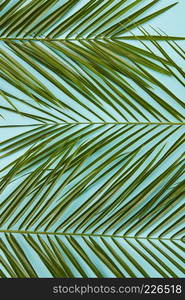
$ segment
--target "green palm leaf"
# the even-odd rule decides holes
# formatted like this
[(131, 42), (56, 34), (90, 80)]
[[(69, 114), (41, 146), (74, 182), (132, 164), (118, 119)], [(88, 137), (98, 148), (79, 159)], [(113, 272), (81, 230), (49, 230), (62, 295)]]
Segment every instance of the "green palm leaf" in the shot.
[[(176, 85), (180, 92), (184, 87), (184, 68), (175, 60), (184, 61), (184, 50), (176, 40), (184, 40), (184, 37), (169, 35), (161, 29), (143, 27), (146, 23), (174, 8), (176, 2), (163, 4), (161, 0), (149, 1), (65, 0), (39, 0), (23, 1), (4, 0), (0, 5), (0, 102), (1, 117), (0, 164), (0, 277), (4, 278), (63, 277), (183, 277), (183, 260), (184, 162), (183, 150), (184, 140), (184, 100), (179, 94), (175, 92), (172, 85)], [(13, 118), (17, 118), (21, 124), (12, 125)], [(11, 129), (18, 133), (9, 135)], [(155, 8), (158, 3), (161, 7)]]

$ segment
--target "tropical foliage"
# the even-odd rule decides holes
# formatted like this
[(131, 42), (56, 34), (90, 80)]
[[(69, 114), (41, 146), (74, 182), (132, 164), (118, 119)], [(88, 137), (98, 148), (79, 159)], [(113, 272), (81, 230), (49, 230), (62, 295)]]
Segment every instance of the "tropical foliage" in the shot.
[(179, 41), (185, 38), (180, 36), (170, 36), (161, 29), (149, 28), (145, 24), (173, 8), (177, 3), (173, 1), (166, 1), (124, 0), (61, 0), (5, 0), (0, 2), (0, 76), (0, 116), (1, 120), (0, 163), (0, 277), (183, 277), (183, 258), (184, 164), (183, 148), (184, 142), (184, 103), (180, 94), (174, 92), (172, 85), (176, 84), (181, 92), (184, 88), (184, 70), (173, 57), (172, 53), (184, 62), (185, 53)]

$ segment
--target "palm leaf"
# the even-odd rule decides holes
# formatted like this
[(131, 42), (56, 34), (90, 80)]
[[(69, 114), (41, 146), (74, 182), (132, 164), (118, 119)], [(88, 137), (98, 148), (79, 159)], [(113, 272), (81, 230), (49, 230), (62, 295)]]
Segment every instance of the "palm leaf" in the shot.
[[(134, 277), (151, 277), (150, 273), (155, 277), (163, 277), (168, 278), (173, 276), (176, 277), (176, 273), (183, 274), (182, 264), (184, 259), (179, 253), (179, 247), (182, 247), (182, 242), (176, 245), (171, 241), (161, 241), (153, 240), (147, 241), (143, 244), (141, 239), (134, 240), (130, 238), (124, 240), (117, 237), (113, 238), (109, 237), (100, 238), (95, 236), (90, 238), (78, 236), (70, 237), (60, 235), (51, 237), (47, 234), (47, 240), (44, 240), (42, 235), (27, 235), (23, 234), (18, 238), (17, 234), (7, 234), (2, 237), (1, 249), (3, 248), (5, 255), (9, 260), (8, 265), (3, 257), (1, 260), (4, 265), (4, 277), (12, 276), (13, 277), (42, 277), (41, 265), (46, 268), (48, 277), (105, 277), (109, 276)], [(34, 252), (37, 257), (37, 265), (32, 260), (33, 256), (29, 256), (29, 262), (26, 257), (28, 271), (24, 269), (24, 264), (20, 265), (18, 249), (15, 253), (15, 245), (20, 251), (20, 245), (23, 240), (25, 244), (25, 253), (20, 253), (25, 257), (28, 252)], [(155, 250), (156, 246), (166, 262), (164, 265), (155, 255)], [(87, 256), (87, 252), (91, 253), (95, 256), (99, 263), (95, 266), (91, 255)], [(88, 271), (84, 272), (79, 262), (85, 266)], [(73, 263), (73, 268), (70, 264), (66, 266), (68, 259)], [(148, 268), (145, 271), (142, 266), (146, 264)], [(5, 246), (5, 242), (8, 243), (10, 250)], [(175, 248), (178, 252), (172, 253)], [(34, 263), (34, 270), (31, 268)], [(146, 256), (146, 248), (148, 253)]]
[[(175, 6), (176, 2), (163, 4), (161, 0), (149, 1), (139, 0), (135, 1), (65, 0), (45, 0), (23, 1), (4, 0), (0, 5), (0, 77), (0, 105), (2, 121), (0, 147), (0, 278), (65, 277), (183, 277), (183, 260), (184, 160), (183, 152), (184, 136), (184, 102), (179, 93), (175, 92), (173, 88), (174, 83), (181, 91), (184, 87), (184, 75), (183, 66), (178, 63), (184, 60), (184, 50), (176, 40), (184, 40), (183, 36), (173, 36), (152, 27), (148, 29), (144, 27), (147, 22), (166, 13)], [(12, 125), (13, 117), (17, 117), (21, 123)], [(9, 134), (10, 130), (15, 130), (17, 134)], [(161, 7), (156, 9), (158, 3)]]

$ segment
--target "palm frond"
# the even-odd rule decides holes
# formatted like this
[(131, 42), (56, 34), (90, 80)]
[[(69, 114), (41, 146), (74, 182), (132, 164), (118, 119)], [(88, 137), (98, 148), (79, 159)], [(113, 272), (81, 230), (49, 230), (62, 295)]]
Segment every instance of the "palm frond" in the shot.
[[(184, 138), (184, 102), (180, 92), (184, 90), (184, 50), (176, 40), (185, 40), (182, 36), (172, 36), (160, 29), (144, 27), (148, 22), (172, 9), (177, 3), (173, 1), (165, 4), (159, 0), (150, 1), (136, 0), (131, 1), (99, 0), (33, 0), (29, 1), (13, 0), (2, 0), (0, 6), (0, 108), (1, 112), (0, 173), (0, 278), (67, 277), (182, 277), (184, 232), (183, 223), (184, 197), (184, 156), (183, 152)], [(18, 118), (18, 124), (12, 118)]]
[[(47, 277), (132, 277), (162, 277), (166, 278), (178, 276), (175, 274), (183, 275), (183, 270), (182, 266), (183, 262), (182, 250), (178, 247), (183, 247), (183, 243), (177, 244), (173, 241), (153, 240), (144, 241), (140, 239), (133, 240), (132, 238), (123, 239), (118, 237), (100, 237), (96, 236), (92, 237), (86, 236), (69, 236), (57, 235), (55, 236), (47, 235), (46, 238), (42, 235), (26, 234), (19, 235), (15, 234), (1, 234), (1, 250), (2, 248), (6, 256), (0, 258), (3, 268), (3, 277), (43, 277), (42, 268), (46, 270)], [(34, 262), (33, 256), (28, 256), (29, 251), (37, 256), (37, 263)], [(98, 263), (95, 265), (93, 259), (95, 256)], [(156, 256), (156, 248), (161, 257)], [(21, 246), (22, 242), (24, 245), (24, 253)], [(88, 252), (92, 255), (87, 255)], [(70, 261), (70, 264), (65, 263)], [(174, 254), (174, 248), (176, 251)]]
[[(117, 223), (123, 229), (122, 221), (130, 226), (130, 221), (134, 222), (145, 218), (145, 214), (154, 218), (153, 211), (158, 215), (159, 202), (161, 196), (161, 210), (168, 207), (168, 201), (177, 201), (176, 196), (181, 195), (183, 182), (171, 189), (168, 196), (164, 193), (183, 173), (183, 158), (181, 157), (167, 168), (164, 172), (157, 176), (144, 189), (144, 183), (148, 177), (152, 176), (175, 152), (182, 148), (184, 138), (181, 132), (181, 125), (173, 129), (167, 125), (161, 130), (160, 125), (142, 126), (133, 125), (132, 128), (125, 125), (107, 125), (106, 129), (101, 125), (94, 127), (85, 126), (81, 128), (69, 125), (61, 127), (55, 126), (34, 128), (3, 143), (7, 144), (2, 151), (9, 151), (3, 155), (17, 153), (22, 147), (29, 149), (22, 155), (3, 168), (4, 175), (1, 181), (1, 192), (3, 192), (9, 184), (16, 184), (18, 179), (20, 183), (1, 203), (2, 212), (1, 217), (1, 226), (7, 225), (9, 229), (20, 221), (24, 215), (24, 219), (18, 227), (28, 229), (36, 225), (37, 230), (45, 225), (47, 231), (54, 224), (58, 224), (55, 230), (65, 230), (65, 225), (70, 230), (77, 225), (77, 231), (85, 226), (87, 230), (96, 224), (95, 232), (102, 228), (101, 221), (106, 227), (106, 231), (112, 228)], [(170, 147), (165, 146), (166, 141), (178, 134), (178, 137)], [(65, 213), (66, 209), (71, 212), (61, 224), (57, 223)], [(72, 207), (75, 202), (79, 203), (74, 212)], [(65, 133), (69, 133), (61, 140), (60, 136)], [(175, 189), (180, 192), (173, 198)], [(135, 215), (129, 212), (134, 208)], [(90, 197), (84, 196), (91, 191)], [(151, 147), (151, 140), (156, 141)], [(101, 181), (108, 176), (108, 180)], [(125, 216), (129, 214), (129, 221)], [(104, 219), (107, 214), (108, 220)], [(139, 173), (135, 179), (138, 169)], [(74, 146), (78, 146), (75, 151)]]
[[(2, 77), (4, 81), (11, 85), (12, 90), (18, 90), (25, 95), (25, 98), (16, 97), (2, 88), (1, 93), (8, 99), (10, 103), (16, 105), (17, 109), (12, 109), (12, 105), (6, 109), (22, 114), (21, 110), (17, 108), (21, 105), (29, 107), (40, 114), (38, 117), (33, 114), (29, 116), (46, 123), (51, 122), (59, 123), (84, 122), (167, 122), (174, 121), (183, 122), (184, 118), (181, 112), (184, 107), (183, 100), (178, 97), (169, 89), (162, 85), (148, 69), (169, 75), (175, 77), (174, 80), (178, 80), (180, 84), (184, 85), (180, 76), (184, 74), (183, 70), (176, 65), (155, 40), (156, 49), (160, 49), (164, 58), (156, 56), (153, 51), (142, 50), (138, 51), (137, 47), (128, 47), (128, 45), (120, 41), (113, 42), (89, 41), (75, 43), (71, 41), (65, 41), (63, 42), (45, 42), (41, 45), (30, 42), (21, 44), (16, 42), (7, 42), (8, 47), (13, 50), (16, 55), (22, 59), (22, 62), (17, 63), (13, 57), (13, 53), (7, 56), (5, 51), (1, 49), (2, 59), (1, 63), (3, 72)], [(27, 68), (25, 63), (35, 70), (38, 76), (34, 78)], [(59, 95), (56, 97), (47, 87), (47, 85), (54, 87)], [(167, 95), (164, 96), (158, 95), (154, 89), (157, 87)], [(169, 97), (173, 99), (173, 104), (166, 102), (165, 97)], [(153, 59), (158, 60), (159, 63), (152, 62)], [(16, 68), (16, 79), (13, 74)], [(44, 81), (36, 79), (44, 77)], [(175, 108), (176, 103), (178, 104), (178, 109)], [(70, 92), (69, 87), (75, 92)], [(176, 74), (175, 68), (180, 74)], [(72, 101), (75, 105), (70, 105)], [(79, 112), (84, 110), (84, 114)], [(145, 97), (141, 96), (144, 92)]]
[[(8, 11), (6, 7), (6, 0), (3, 6), (1, 20), (2, 36), (5, 36), (1, 51), (1, 76), (6, 83), (10, 85), (14, 91), (20, 91), (23, 97), (15, 97), (14, 93), (9, 93), (1, 86), (1, 93), (18, 109), (7, 107), (8, 112), (20, 113), (25, 116), (41, 122), (108, 122), (161, 121), (176, 121), (183, 122), (183, 116), (181, 112), (183, 101), (166, 89), (155, 80), (155, 75), (150, 74), (143, 66), (154, 71), (175, 76), (169, 65), (179, 69), (163, 49), (161, 57), (150, 51), (133, 46), (118, 39), (112, 39), (117, 29), (124, 27), (121, 31), (129, 31), (174, 6), (176, 3), (170, 5), (135, 22), (137, 18), (160, 1), (153, 1), (138, 9), (139, 6), (143, 6), (142, 0), (127, 5), (126, 1), (120, 1), (114, 5), (114, 1), (89, 1), (77, 11), (68, 16), (69, 12), (77, 6), (81, 1), (68, 1), (55, 10), (58, 0), (48, 2), (42, 1), (29, 2), (24, 5), (19, 1), (10, 1), (12, 5), (7, 1)], [(164, 96), (159, 95), (150, 88), (159, 87), (174, 99), (174, 104), (172, 105), (166, 101)], [(35, 112), (32, 114), (26, 114), (17, 108), (21, 105), (29, 106)], [(42, 34), (46, 36), (42, 40), (35, 42), (34, 38), (39, 38), (40, 28), (45, 29)], [(123, 16), (134, 9), (138, 10), (128, 17)], [(145, 39), (156, 40), (149, 34), (144, 34)], [(36, 30), (33, 40), (25, 39), (33, 34), (32, 30)], [(93, 34), (91, 31), (97, 24), (100, 24)], [(52, 86), (58, 92), (54, 95), (51, 91)], [(179, 109), (175, 109), (176, 100), (180, 105)], [(118, 18), (123, 19), (111, 26)], [(60, 34), (65, 35), (63, 39), (59, 39)], [(1, 109), (6, 110), (6, 106), (1, 106)], [(102, 24), (99, 17), (104, 12), (102, 16)], [(170, 113), (167, 119), (165, 112)], [(44, 19), (43, 16), (47, 11), (47, 15)], [(23, 39), (19, 38), (24, 32)], [(141, 94), (145, 92), (146, 98)], [(83, 36), (88, 33), (88, 38)], [(161, 114), (161, 108), (165, 110)], [(32, 71), (27, 70), (30, 66)], [(177, 81), (179, 76), (175, 75)], [(141, 93), (135, 92), (139, 89)], [(74, 105), (68, 103), (73, 101)], [(156, 48), (160, 47), (155, 43)]]
[[(96, 0), (84, 1), (84, 3), (78, 10), (78, 5), (80, 4), (80, 0), (65, 1), (65, 3), (56, 0), (46, 1), (44, 0), (25, 3), (18, 0), (14, 1), (10, 1), (6, 0), (1, 6), (2, 11), (0, 24), (1, 26), (1, 38), (29, 38), (34, 37), (39, 38), (41, 35), (47, 38), (53, 39), (58, 38), (65, 33), (67, 38), (80, 38), (85, 36), (90, 37), (111, 37), (115, 35), (118, 36), (152, 19), (168, 10), (178, 3), (175, 2), (160, 9), (150, 14), (143, 18), (142, 14), (147, 12), (147, 11), (161, 0), (154, 0), (146, 5), (142, 0), (138, 0), (128, 5), (126, 0), (122, 0), (118, 3), (114, 1), (105, 1)], [(73, 12), (68, 16), (68, 15), (71, 10)], [(134, 8), (136, 12), (132, 12)], [(60, 5), (58, 6), (58, 1)]]

